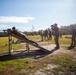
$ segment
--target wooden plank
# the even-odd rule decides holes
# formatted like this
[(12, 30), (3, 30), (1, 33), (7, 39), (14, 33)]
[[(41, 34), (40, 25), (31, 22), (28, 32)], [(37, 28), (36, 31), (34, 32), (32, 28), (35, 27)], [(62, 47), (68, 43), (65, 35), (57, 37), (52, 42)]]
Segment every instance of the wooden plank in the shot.
[(45, 52), (50, 52), (44, 48), (40, 46), (38, 45), (40, 44), (35, 43), (37, 42), (32, 41), (27, 38), (25, 38), (27, 37), (21, 34), (19, 33), (21, 32), (19, 32), (15, 30), (16, 31), (10, 30), (8, 30), (9, 34), (19, 39), (23, 40), (28, 43), (31, 44), (31, 45), (36, 47)]

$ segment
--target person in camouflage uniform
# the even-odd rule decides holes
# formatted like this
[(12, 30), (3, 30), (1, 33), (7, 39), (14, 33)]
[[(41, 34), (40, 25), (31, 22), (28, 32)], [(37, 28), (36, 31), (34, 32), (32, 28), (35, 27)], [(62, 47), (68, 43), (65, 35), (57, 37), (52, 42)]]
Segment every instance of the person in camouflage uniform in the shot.
[(58, 28), (56, 23), (53, 25), (51, 25), (53, 33), (56, 46), (55, 49), (59, 49), (60, 48), (59, 45), (59, 28)]
[(52, 39), (52, 35), (51, 30), (50, 28), (46, 29), (48, 30), (48, 40), (51, 40)]
[(72, 33), (71, 43), (70, 47), (67, 48), (71, 49), (74, 48), (76, 44), (76, 30), (73, 26), (72, 28), (71, 35)]

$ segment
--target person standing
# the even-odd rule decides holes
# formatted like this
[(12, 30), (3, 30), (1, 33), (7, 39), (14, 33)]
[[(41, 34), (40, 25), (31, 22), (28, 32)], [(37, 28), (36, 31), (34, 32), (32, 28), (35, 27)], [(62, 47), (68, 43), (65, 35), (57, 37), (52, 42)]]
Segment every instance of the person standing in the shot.
[(76, 30), (73, 26), (72, 28), (71, 35), (72, 33), (71, 43), (70, 47), (67, 48), (71, 49), (74, 48), (76, 44)]
[(39, 33), (41, 37), (41, 41), (43, 41), (44, 32), (41, 28), (41, 30), (39, 30)]
[(55, 49), (59, 49), (60, 48), (59, 45), (59, 29), (56, 23), (53, 25), (51, 25), (54, 36), (54, 40), (56, 45)]
[(52, 39), (52, 35), (51, 30), (52, 29), (48, 28), (48, 40), (51, 40)]

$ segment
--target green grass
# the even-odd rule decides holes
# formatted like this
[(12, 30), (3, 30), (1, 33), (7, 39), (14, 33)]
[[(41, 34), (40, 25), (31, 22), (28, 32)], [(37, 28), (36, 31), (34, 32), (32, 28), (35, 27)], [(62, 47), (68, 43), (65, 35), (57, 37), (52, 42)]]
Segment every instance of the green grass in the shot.
[[(59, 38), (59, 43), (62, 44), (70, 44), (71, 43), (71, 39), (70, 38), (66, 38), (65, 39), (66, 35), (63, 35), (62, 38)], [(28, 36), (29, 39), (34, 40), (34, 41), (39, 39), (40, 41), (41, 37), (39, 35), (35, 36), (37, 35), (33, 36)], [(54, 36), (52, 36), (52, 40), (43, 40), (45, 41), (49, 41), (53, 43), (55, 43), (54, 40)], [(67, 35), (67, 37), (71, 36), (72, 35)]]
[(42, 71), (48, 75), (48, 74), (50, 71), (50, 74), (49, 75), (51, 75), (51, 73), (55, 74), (55, 75), (59, 75), (60, 72), (64, 74), (65, 75), (69, 75), (69, 73), (74, 73), (75, 75), (76, 71), (76, 58), (72, 57), (74, 56), (70, 54), (56, 54), (58, 55), (53, 55), (48, 57), (44, 59), (45, 61), (48, 60), (50, 61), (45, 62), (49, 64), (57, 65), (57, 67), (55, 67), (51, 69), (52, 68), (48, 69), (44, 69), (44, 71)]
[(34, 36), (31, 35), (26, 37), (30, 39), (30, 40), (34, 40), (35, 41), (39, 39), (41, 39), (40, 35), (36, 35), (38, 36), (34, 35)]
[(71, 43), (71, 39), (69, 38), (65, 38), (65, 36), (61, 37), (63, 38), (59, 38), (59, 43), (62, 44), (66, 44), (66, 45)]
[(73, 56), (67, 55), (63, 55), (65, 56), (60, 56), (52, 58), (52, 63), (59, 65), (61, 65), (59, 67), (55, 68), (54, 67), (52, 71), (55, 73), (56, 71), (56, 73), (59, 72), (66, 72), (64, 73), (69, 72), (67, 73), (72, 72), (76, 72), (76, 58), (71, 57)]
[(7, 46), (8, 42), (7, 44), (8, 40), (8, 38), (6, 37), (0, 37), (0, 52), (6, 50), (7, 50), (8, 47)]
[[(0, 52), (3, 52), (8, 51), (8, 37), (0, 37)], [(14, 50), (16, 50), (22, 48), (22, 45), (20, 44), (12, 44), (13, 51)], [(14, 42), (17, 40), (17, 39), (13, 37), (12, 40), (13, 38)]]
[(67, 54), (69, 55), (65, 54), (60, 54), (56, 55), (48, 56), (42, 59), (33, 60), (29, 58), (23, 58), (25, 59), (19, 58), (21, 59), (16, 59), (4, 61), (0, 61), (0, 75), (5, 75), (3, 74), (10, 75), (20, 75), (18, 74), (23, 75), (23, 74), (26, 75), (30, 75), (28, 74), (33, 73), (40, 69), (44, 69), (48, 64), (51, 64), (60, 65), (57, 67), (46, 71), (49, 72), (50, 72), (50, 71), (54, 73), (55, 75), (55, 73), (64, 72), (64, 73), (69, 72), (67, 73), (74, 72), (75, 74), (76, 70), (76, 58), (75, 58), (71, 55)]
[(29, 66), (27, 66), (31, 63), (31, 59), (13, 59), (15, 60), (6, 61), (2, 62), (4, 61), (0, 61), (0, 75), (6, 75), (4, 74), (9, 75), (18, 75), (20, 72), (20, 70), (25, 69), (25, 72), (27, 69), (27, 74), (28, 72), (27, 68), (28, 70), (29, 68)]
[(17, 50), (22, 48), (22, 45), (20, 44), (13, 44), (12, 47), (13, 50)]
[[(71, 39), (69, 38), (65, 38), (66, 35), (64, 35), (60, 38), (59, 39), (59, 43), (60, 45), (63, 44), (67, 45), (71, 43)], [(52, 36), (52, 38), (51, 42), (54, 43), (55, 43), (54, 38), (54, 36)], [(67, 36), (69, 36), (68, 34)]]

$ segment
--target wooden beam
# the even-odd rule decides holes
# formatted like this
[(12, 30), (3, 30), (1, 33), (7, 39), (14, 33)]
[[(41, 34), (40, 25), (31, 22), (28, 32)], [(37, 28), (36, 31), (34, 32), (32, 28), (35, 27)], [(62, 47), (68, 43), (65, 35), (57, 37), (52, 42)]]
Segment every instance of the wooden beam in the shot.
[(11, 36), (9, 34), (8, 39), (8, 44), (9, 56), (11, 55)]

